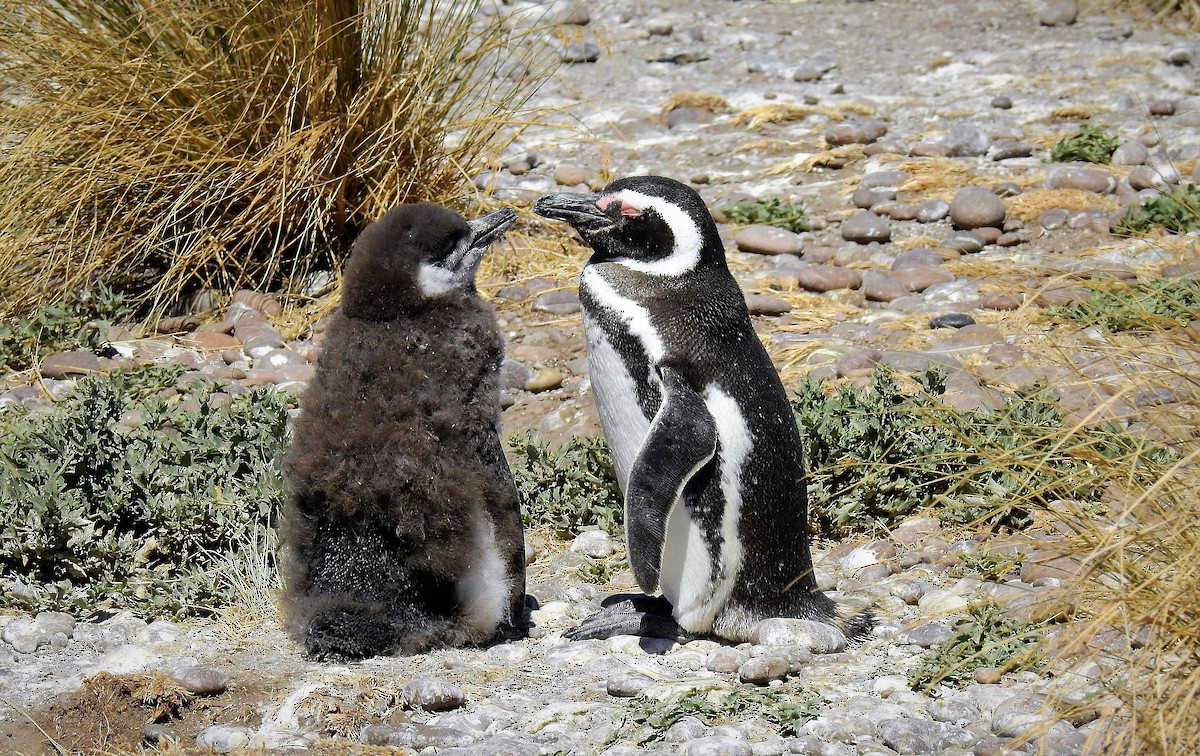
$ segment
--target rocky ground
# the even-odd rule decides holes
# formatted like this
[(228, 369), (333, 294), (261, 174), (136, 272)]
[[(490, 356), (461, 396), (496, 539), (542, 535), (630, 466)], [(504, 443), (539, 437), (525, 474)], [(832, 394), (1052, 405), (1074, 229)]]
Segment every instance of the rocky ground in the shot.
[[(503, 163), (476, 183), (503, 201), (526, 209), (539, 194), (653, 172), (689, 182), (718, 211), (743, 198), (778, 197), (803, 203), (814, 223), (807, 233), (723, 225), (729, 258), (785, 379), (865, 380), (877, 364), (915, 373), (936, 362), (949, 371), (945, 402), (960, 409), (995, 406), (1004, 394), (1039, 383), (1054, 385), (1065, 409), (1080, 421), (1120, 420), (1136, 433), (1171, 442), (1170, 427), (1197, 427), (1182, 389), (1197, 373), (1198, 326), (1153, 346), (1158, 362), (1145, 371), (1108, 357), (1099, 331), (1050, 339), (1046, 307), (1080, 300), (1089, 279), (1157, 280), (1200, 271), (1196, 236), (1127, 240), (1108, 233), (1121, 208), (1165, 187), (1200, 181), (1200, 49), (1193, 39), (1116, 14), (1072, 13), (1074, 3), (700, 0), (688, 3), (615, 1), (554, 17), (566, 64), (536, 104), (569, 109), (562, 128), (531, 128)], [(1053, 659), (1042, 674), (983, 668), (964, 687), (941, 686), (934, 695), (910, 691), (908, 676), (926, 650), (951, 637), (969, 603), (986, 597), (1015, 617), (1057, 621), (1070, 607), (1061, 590), (1080, 570), (1052, 529), (995, 538), (944, 531), (936, 519), (919, 517), (873, 539), (828, 546), (817, 555), (822, 589), (872, 600), (881, 621), (870, 638), (855, 646), (829, 627), (791, 620), (763, 628), (755, 644), (630, 639), (568, 643), (560, 635), (593, 610), (604, 593), (633, 585), (625, 571), (600, 588), (578, 579), (579, 551), (602, 559), (621, 547), (593, 534), (569, 545), (531, 537), (531, 593), (539, 602), (530, 639), (496, 646), (342, 665), (306, 661), (273, 620), (173, 624), (120, 615), (0, 617), (0, 751), (28, 753), (91, 748), (278, 749), (379, 752), (373, 746), (478, 754), (674, 752), (692, 754), (1082, 753), (1108, 700), (1101, 681), (1136, 639), (1115, 630), (1094, 637), (1090, 652)], [(482, 290), (496, 303), (509, 344), (505, 422), (509, 432), (535, 427), (554, 439), (596, 431), (573, 284), (583, 253), (548, 228), (517, 235), (489, 261)], [(86, 352), (53, 355), (42, 366), (42, 386), (9, 388), (0, 403), (38, 403), (64, 391), (80, 373), (147, 360), (172, 360), (243, 386), (264, 382), (302, 392), (320, 339), (290, 339), (272, 299), (250, 294), (213, 322), (180, 336), (124, 341), (109, 361)], [(1111, 166), (1046, 163), (1048, 148), (1088, 118), (1124, 140)], [(986, 542), (991, 551), (1027, 554), (1020, 570), (984, 579), (958, 567)], [(783, 726), (769, 710), (731, 701), (813, 700), (812, 720)], [(157, 701), (175, 715), (155, 726), (134, 698)], [(1049, 634), (1066, 640), (1076, 629), (1062, 621)], [(1046, 703), (1050, 695), (1079, 705), (1069, 711)]]

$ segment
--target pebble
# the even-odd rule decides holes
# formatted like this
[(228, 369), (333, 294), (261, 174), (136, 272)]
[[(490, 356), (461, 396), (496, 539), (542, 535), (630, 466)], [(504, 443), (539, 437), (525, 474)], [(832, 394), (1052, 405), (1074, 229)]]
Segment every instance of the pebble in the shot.
[(875, 141), (869, 129), (861, 124), (853, 122), (844, 122), (829, 128), (823, 134), (823, 138), (830, 147), (835, 147), (856, 144), (868, 144)]
[(39, 372), (44, 378), (60, 380), (93, 374), (101, 371), (101, 365), (99, 357), (91, 351), (69, 351), (52, 354), (43, 358), (39, 366)]
[(1020, 693), (1009, 698), (995, 708), (991, 725), (992, 732), (1001, 737), (1018, 737), (1049, 720), (1055, 719), (1052, 711), (1048, 710), (1045, 697), (1034, 693)]
[(758, 685), (765, 685), (774, 680), (780, 680), (786, 677), (790, 668), (789, 662), (784, 658), (777, 656), (761, 656), (750, 658), (738, 668), (738, 677), (741, 682)]
[(972, 254), (981, 251), (986, 243), (982, 237), (972, 231), (958, 231), (947, 236), (940, 241), (940, 246), (950, 249), (962, 254)]
[(950, 212), (950, 204), (944, 200), (938, 199), (933, 199), (921, 202), (916, 207), (916, 220), (921, 223), (931, 223), (939, 221), (947, 217)]
[(1149, 151), (1145, 145), (1141, 142), (1136, 140), (1130, 140), (1119, 145), (1113, 153), (1110, 161), (1112, 165), (1124, 165), (1133, 166), (1145, 164), (1149, 156)]
[(1047, 189), (1069, 189), (1101, 194), (1110, 192), (1115, 188), (1116, 183), (1112, 175), (1106, 171), (1090, 168), (1068, 167), (1059, 167), (1052, 170), (1047, 177), (1044, 184)]
[(1177, 66), (1185, 66), (1191, 64), (1191, 51), (1187, 48), (1180, 47), (1170, 50), (1165, 57), (1166, 61), (1172, 65)]
[(951, 629), (942, 624), (934, 622), (927, 622), (905, 631), (900, 635), (900, 640), (905, 643), (911, 643), (926, 648), (938, 645), (952, 638), (954, 633)]
[(754, 751), (750, 743), (743, 740), (731, 737), (714, 735), (701, 737), (690, 740), (684, 746), (681, 752), (685, 756), (753, 756)]
[(561, 387), (564, 379), (563, 374), (558, 370), (551, 368), (545, 368), (536, 371), (528, 380), (523, 388), (533, 393), (539, 393), (555, 389)]
[(600, 47), (596, 43), (588, 41), (573, 41), (567, 45), (562, 54), (561, 61), (565, 63), (591, 63), (596, 61), (600, 58), (601, 51)]
[(949, 132), (942, 137), (940, 143), (946, 147), (948, 157), (972, 157), (986, 155), (991, 144), (991, 140), (981, 128), (972, 124), (960, 123), (951, 128)]
[(872, 242), (888, 242), (891, 237), (891, 229), (887, 220), (869, 211), (863, 210), (846, 219), (841, 226), (841, 234), (843, 239), (864, 244)]
[(964, 186), (956, 192), (951, 203), (950, 212), (951, 221), (955, 228), (968, 230), (983, 227), (994, 227), (1002, 225), (1006, 214), (1005, 203), (992, 192), (977, 186)]
[(616, 549), (616, 545), (608, 534), (602, 530), (588, 530), (577, 535), (572, 542), (570, 549), (579, 552), (595, 559), (602, 559), (612, 555)]
[(218, 753), (228, 753), (249, 746), (254, 731), (248, 728), (233, 725), (217, 724), (205, 728), (199, 732), (196, 738), (196, 747), (203, 749), (210, 749)]
[(976, 324), (974, 318), (968, 314), (962, 313), (947, 313), (930, 318), (930, 328), (952, 328), (959, 329)]
[(162, 747), (171, 744), (177, 744), (180, 739), (179, 732), (168, 726), (162, 724), (152, 723), (144, 727), (142, 733), (143, 741), (149, 745)]
[(435, 678), (423, 677), (412, 680), (401, 687), (400, 694), (409, 705), (428, 711), (436, 712), (453, 710), (463, 705), (465, 701), (465, 696), (462, 689), (458, 686)]
[(745, 294), (744, 298), (751, 315), (776, 316), (787, 313), (792, 309), (790, 304), (784, 300), (774, 297), (758, 294)]
[(890, 302), (908, 293), (909, 289), (891, 277), (873, 270), (867, 270), (862, 273), (860, 289), (866, 298), (871, 301)]
[(992, 98), (990, 104), (992, 108), (1007, 110), (1013, 108), (1013, 101), (1010, 96), (1001, 94), (1003, 95), (998, 95)]
[(756, 645), (781, 646), (794, 647), (818, 654), (834, 653), (844, 650), (846, 643), (845, 635), (837, 628), (832, 625), (816, 621), (788, 618), (771, 618), (759, 622), (751, 628), (750, 641)]
[(1076, 21), (1078, 10), (1075, 0), (1052, 0), (1044, 5), (1039, 15), (1039, 24), (1049, 27), (1073, 25)]
[(563, 289), (544, 293), (537, 296), (533, 304), (533, 310), (541, 312), (545, 312), (557, 315), (567, 315), (581, 312), (581, 305), (576, 291)]
[(937, 724), (925, 720), (908, 718), (896, 718), (882, 721), (878, 724), (879, 733), (886, 745), (898, 753), (907, 754), (929, 753), (935, 751), (934, 740), (938, 732)]
[(765, 255), (798, 254), (803, 246), (803, 239), (800, 235), (778, 227), (766, 225), (752, 225), (741, 229), (735, 234), (734, 241), (740, 251)]
[(569, 166), (563, 165), (556, 168), (553, 175), (554, 180), (558, 185), (571, 187), (582, 184), (586, 184), (588, 178), (588, 174), (587, 170), (577, 166)]
[(172, 679), (189, 692), (200, 696), (218, 695), (224, 692), (227, 688), (229, 680), (228, 675), (222, 671), (207, 667), (192, 666), (175, 670), (170, 675)]
[(894, 270), (890, 276), (909, 291), (922, 292), (938, 283), (946, 283), (954, 280), (954, 276), (948, 271), (938, 266), (919, 264), (905, 266), (898, 270)]
[(811, 264), (795, 272), (795, 276), (800, 286), (809, 291), (820, 292), (825, 292), (843, 289), (853, 289), (861, 285), (862, 277), (858, 271), (845, 267), (830, 265)]

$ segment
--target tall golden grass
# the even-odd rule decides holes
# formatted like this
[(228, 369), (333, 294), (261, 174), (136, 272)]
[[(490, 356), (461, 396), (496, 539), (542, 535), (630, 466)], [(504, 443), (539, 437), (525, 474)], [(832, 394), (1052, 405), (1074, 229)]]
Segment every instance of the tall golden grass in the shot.
[(430, 200), (452, 204), (465, 196), (471, 174), (513, 139), (527, 122), (529, 98), (549, 72), (549, 58), (536, 43), (536, 21), (522, 27), (479, 12), (480, 0), (208, 0), (8, 0), (0, 10), (0, 187), (0, 269), (0, 310), (12, 311), (101, 277), (139, 294), (141, 304), (160, 309), (184, 290), (295, 286), (311, 268), (333, 269), (359, 227), (398, 202)]
[(1121, 7), (1134, 10), (1157, 20), (1176, 21), (1186, 25), (1195, 31), (1200, 31), (1200, 0), (1093, 0), (1091, 5), (1097, 9), (1102, 9), (1108, 7)]

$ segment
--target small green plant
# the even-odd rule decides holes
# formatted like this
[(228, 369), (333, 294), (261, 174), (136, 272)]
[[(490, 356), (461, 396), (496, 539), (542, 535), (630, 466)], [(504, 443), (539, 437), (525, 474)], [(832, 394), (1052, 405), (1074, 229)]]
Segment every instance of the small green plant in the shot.
[(1021, 552), (1006, 553), (985, 549), (975, 553), (965, 553), (959, 555), (961, 563), (950, 570), (951, 574), (962, 576), (970, 576), (988, 580), (1001, 581), (1014, 572), (1019, 572), (1025, 560), (1025, 554)]
[(763, 200), (742, 200), (732, 206), (724, 208), (722, 212), (729, 221), (738, 225), (769, 225), (779, 227), (799, 234), (812, 229), (804, 209), (801, 205), (783, 202), (776, 197)]
[[(0, 605), (25, 610), (90, 610), (98, 606), (129, 606), (156, 618), (212, 614), (237, 595), (228, 575), (228, 562), (276, 521), (283, 490), (275, 459), (285, 444), (288, 411), (295, 399), (262, 386), (226, 402), (209, 402), (214, 386), (193, 385), (159, 393), (177, 373), (171, 368), (154, 367), (112, 376), (93, 376), (79, 382), (68, 397), (37, 412), (11, 408), (0, 413)], [(198, 410), (181, 407), (186, 392), (198, 400)]]
[(893, 377), (881, 368), (874, 375), (869, 390), (843, 386), (827, 397), (819, 383), (804, 381), (793, 401), (809, 464), (808, 496), (818, 529), (829, 534), (886, 527), (922, 507), (932, 506), (940, 519), (951, 523), (1017, 528), (1028, 524), (1033, 510), (1057, 499), (1086, 500), (1108, 486), (1105, 470), (1095, 464), (1098, 458), (1128, 460), (1129, 474), (1140, 480), (1155, 480), (1176, 457), (1168, 450), (1152, 446), (1115, 428), (1066, 428), (1061, 410), (1044, 392), (1011, 397), (1000, 410), (959, 413), (940, 401), (945, 379), (934, 370), (922, 377), (917, 393), (905, 394)]
[(1140, 204), (1127, 208), (1124, 214), (1113, 226), (1114, 233), (1128, 235), (1146, 234), (1152, 229), (1158, 227), (1174, 234), (1182, 234), (1200, 228), (1200, 187), (1193, 185), (1168, 188), (1157, 196), (1144, 199)]
[(25, 370), (35, 366), (38, 358), (54, 352), (81, 348), (94, 349), (101, 345), (105, 322), (112, 323), (130, 316), (133, 311), (124, 303), (124, 297), (101, 284), (91, 291), (71, 292), (61, 300), (10, 320), (0, 321), (0, 371), (7, 372)]
[(582, 564), (574, 570), (582, 581), (597, 585), (604, 585), (610, 582), (624, 567), (624, 561), (616, 558), (602, 559), (597, 559), (584, 554), (580, 554), (583, 560)]
[(1005, 671), (1033, 670), (1042, 667), (1042, 659), (1035, 644), (1043, 635), (1043, 626), (1035, 623), (1027, 623), (1005, 616), (1003, 609), (991, 604), (978, 604), (969, 609), (971, 617), (957, 627), (954, 636), (926, 652), (919, 665), (909, 673), (909, 684), (913, 691), (928, 690), (941, 683), (962, 684), (971, 679), (975, 670), (984, 667), (1000, 668)]
[(1118, 138), (1110, 135), (1101, 128), (1090, 124), (1083, 124), (1077, 133), (1061, 140), (1051, 148), (1049, 162), (1087, 162), (1103, 164), (1109, 163), (1113, 154), (1121, 142)]
[(1200, 280), (1181, 279), (1122, 284), (1094, 291), (1085, 302), (1053, 308), (1050, 315), (1075, 321), (1083, 327), (1098, 326), (1111, 333), (1124, 332), (1147, 334), (1173, 327), (1184, 326), (1200, 316)]
[(728, 722), (740, 717), (757, 716), (772, 724), (782, 737), (795, 737), (806, 723), (817, 718), (828, 704), (818, 693), (793, 686), (730, 690), (695, 690), (675, 699), (661, 700), (643, 697), (635, 698), (624, 718), (622, 730), (628, 725), (634, 728), (633, 738), (639, 746), (659, 740), (670, 727), (685, 717), (695, 717), (709, 726)]
[(532, 430), (523, 437), (515, 435), (509, 439), (510, 448), (517, 454), (517, 461), (512, 467), (522, 505), (524, 521), (527, 526), (545, 525), (553, 527), (562, 535), (577, 534), (585, 529), (598, 528), (615, 537), (623, 537), (623, 500), (608, 446), (603, 439), (592, 437), (574, 437), (557, 449), (551, 448)]

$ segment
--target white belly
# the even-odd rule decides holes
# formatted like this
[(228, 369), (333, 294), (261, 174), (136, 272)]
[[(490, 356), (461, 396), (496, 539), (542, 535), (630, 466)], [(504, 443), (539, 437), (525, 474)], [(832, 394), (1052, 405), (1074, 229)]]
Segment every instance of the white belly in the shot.
[(633, 463), (644, 442), (650, 426), (650, 420), (642, 412), (638, 404), (635, 383), (624, 363), (600, 328), (585, 322), (588, 344), (588, 358), (590, 377), (597, 408), (613, 458), (622, 491), (625, 491)]

